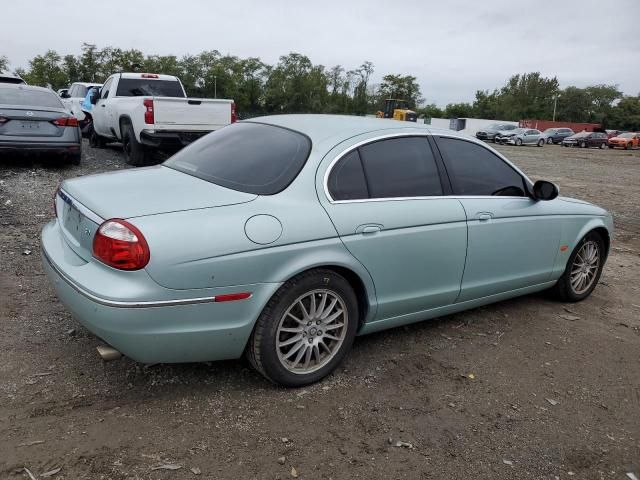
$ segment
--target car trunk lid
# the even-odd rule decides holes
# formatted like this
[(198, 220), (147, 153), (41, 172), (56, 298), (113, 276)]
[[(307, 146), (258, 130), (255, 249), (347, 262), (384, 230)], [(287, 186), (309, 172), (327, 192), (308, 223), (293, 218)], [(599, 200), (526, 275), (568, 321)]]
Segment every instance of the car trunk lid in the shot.
[(53, 111), (13, 107), (5, 108), (0, 109), (0, 138), (7, 137), (61, 137), (66, 127), (56, 125), (52, 122), (60, 118), (69, 117), (68, 113), (62, 111)]

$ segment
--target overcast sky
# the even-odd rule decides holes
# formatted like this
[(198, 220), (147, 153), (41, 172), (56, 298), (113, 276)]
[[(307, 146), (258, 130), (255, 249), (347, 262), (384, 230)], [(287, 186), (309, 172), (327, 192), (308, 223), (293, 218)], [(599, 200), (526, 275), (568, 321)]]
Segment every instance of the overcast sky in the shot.
[(4, 0), (1, 7), (0, 54), (8, 57), (12, 67), (27, 66), (29, 58), (53, 48), (61, 54), (79, 54), (82, 42), (94, 43), (101, 47), (137, 48), (148, 54), (191, 54), (213, 49), (242, 57), (256, 56), (268, 63), (276, 63), (279, 56), (293, 51), (308, 55), (312, 61), (329, 67), (338, 64), (350, 69), (369, 59), (375, 65), (374, 82), (387, 73), (416, 75), (426, 101), (443, 106), (449, 102), (472, 101), (477, 89), (492, 89), (501, 86), (511, 74), (538, 71), (547, 76), (557, 76), (562, 85), (618, 84), (625, 94), (637, 95), (640, 91), (640, 0), (556, 0), (519, 1), (469, 0), (394, 0), (231, 0), (111, 0), (107, 2), (83, 2), (67, 0)]

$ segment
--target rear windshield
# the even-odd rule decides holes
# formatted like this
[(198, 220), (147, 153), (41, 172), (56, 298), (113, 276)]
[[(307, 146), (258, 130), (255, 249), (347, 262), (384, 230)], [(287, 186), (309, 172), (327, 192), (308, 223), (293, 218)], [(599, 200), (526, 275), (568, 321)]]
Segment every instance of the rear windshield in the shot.
[(304, 165), (311, 150), (311, 141), (302, 134), (284, 128), (258, 123), (243, 122), (233, 124), (209, 134), (185, 148), (164, 163), (166, 166), (230, 189), (260, 195), (272, 195), (284, 190), (296, 177)]
[(122, 97), (141, 96), (175, 97), (184, 98), (185, 94), (180, 84), (177, 80), (164, 80), (125, 78), (121, 78), (118, 83), (116, 95)]
[(27, 107), (64, 108), (57, 95), (52, 92), (44, 90), (38, 90), (27, 88), (4, 88), (0, 85), (0, 105), (26, 106)]
[(19, 84), (25, 84), (24, 80), (18, 77), (9, 77), (0, 75), (0, 83)]

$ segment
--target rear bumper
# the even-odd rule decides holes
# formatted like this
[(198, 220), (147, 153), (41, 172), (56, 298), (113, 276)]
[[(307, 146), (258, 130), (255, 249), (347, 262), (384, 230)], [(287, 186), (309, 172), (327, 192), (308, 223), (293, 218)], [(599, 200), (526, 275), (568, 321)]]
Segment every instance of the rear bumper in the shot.
[(8, 141), (0, 140), (0, 151), (15, 151), (38, 152), (65, 153), (75, 153), (81, 151), (81, 145), (80, 141), (76, 142), (36, 142), (14, 141)]
[[(273, 283), (191, 290), (168, 290), (154, 282), (144, 270), (135, 272), (121, 272), (93, 261), (87, 262), (76, 255), (62, 238), (58, 223), (54, 220), (45, 226), (42, 233), (41, 251), (44, 269), (60, 300), (76, 319), (90, 331), (133, 360), (145, 363), (171, 363), (209, 361), (239, 358), (242, 354), (255, 322), (263, 307), (280, 285)], [(253, 295), (245, 300), (215, 303), (215, 295), (249, 291)]]
[(142, 130), (140, 133), (140, 140), (142, 144), (158, 149), (165, 150), (179, 149), (187, 145), (211, 132), (209, 131), (156, 131)]

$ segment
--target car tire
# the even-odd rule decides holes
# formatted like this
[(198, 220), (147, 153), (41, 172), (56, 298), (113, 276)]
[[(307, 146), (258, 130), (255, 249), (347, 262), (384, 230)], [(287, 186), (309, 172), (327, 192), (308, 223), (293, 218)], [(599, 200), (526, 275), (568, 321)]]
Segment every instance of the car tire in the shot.
[(104, 148), (106, 142), (105, 141), (103, 137), (98, 134), (97, 133), (93, 127), (92, 127), (89, 134), (89, 143), (90, 147), (95, 148)]
[(522, 146), (523, 143), (522, 139), (518, 138), (516, 138), (515, 141), (515, 145), (518, 146)]
[(553, 144), (553, 139), (549, 137), (548, 139), (547, 137), (546, 143), (549, 144)]
[(299, 387), (316, 382), (328, 375), (340, 364), (352, 346), (359, 323), (359, 310), (356, 295), (346, 279), (333, 271), (325, 269), (314, 269), (292, 278), (279, 288), (264, 308), (257, 321), (246, 348), (246, 356), (257, 371), (273, 383), (290, 387)]
[(627, 150), (632, 149), (633, 146), (631, 142), (630, 142), (626, 144), (625, 149)]
[[(605, 245), (602, 236), (593, 230), (580, 240), (569, 257), (565, 271), (552, 290), (556, 297), (562, 301), (569, 302), (577, 302), (585, 299), (591, 294), (598, 282), (606, 259)], [(578, 273), (581, 273), (582, 265), (587, 264), (590, 273), (585, 284), (578, 283)], [(595, 252), (597, 263), (595, 265), (588, 256), (586, 262), (582, 256), (586, 255), (585, 251), (593, 252), (592, 248), (595, 248)]]
[(606, 148), (607, 144), (605, 143), (601, 143), (599, 147), (601, 149), (602, 149)]
[(78, 153), (73, 153), (68, 155), (67, 160), (68, 163), (72, 165), (77, 166), (81, 165), (81, 152), (76, 152)]
[(543, 147), (545, 143), (544, 139), (540, 139), (537, 144), (538, 147)]
[(587, 146), (586, 142), (581, 142), (578, 144), (580, 148), (586, 148)]
[(122, 122), (121, 126), (123, 150), (126, 163), (132, 166), (146, 166), (149, 162), (149, 152), (146, 147), (137, 141), (133, 128), (130, 122)]

